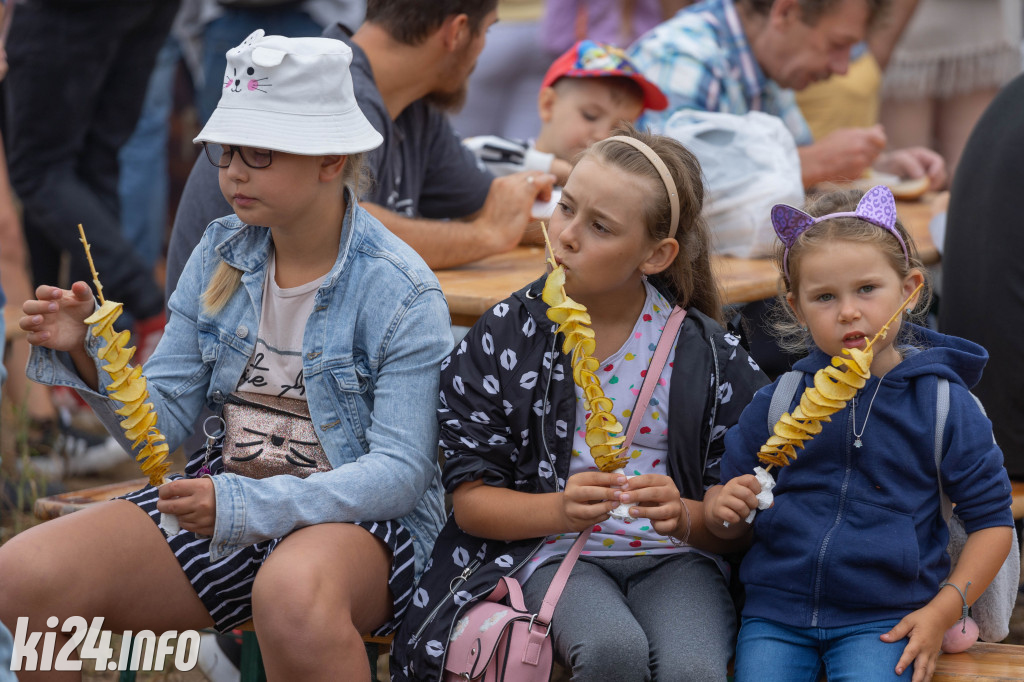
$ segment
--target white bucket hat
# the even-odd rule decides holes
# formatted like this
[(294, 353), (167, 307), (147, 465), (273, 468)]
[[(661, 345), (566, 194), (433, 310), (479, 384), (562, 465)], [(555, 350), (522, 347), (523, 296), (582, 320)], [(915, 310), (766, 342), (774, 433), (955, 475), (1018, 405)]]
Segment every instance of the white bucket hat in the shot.
[(352, 154), (374, 149), (382, 143), (382, 136), (369, 123), (357, 105), (349, 66), (352, 60), (352, 50), (341, 41), (324, 38), (289, 38), (282, 36), (267, 36), (259, 28), (238, 46), (228, 51), (223, 93), (215, 111), (194, 141), (256, 147), (303, 155)]

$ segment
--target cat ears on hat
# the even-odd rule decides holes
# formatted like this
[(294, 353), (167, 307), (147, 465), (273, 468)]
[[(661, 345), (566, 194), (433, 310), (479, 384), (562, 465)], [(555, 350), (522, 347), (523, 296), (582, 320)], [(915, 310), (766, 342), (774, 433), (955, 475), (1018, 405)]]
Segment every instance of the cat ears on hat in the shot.
[[(250, 56), (251, 61), (256, 65), (262, 67), (274, 67), (280, 65), (287, 53), (285, 50), (277, 49), (258, 45), (252, 49)], [(257, 29), (246, 38), (241, 44), (230, 50), (228, 54), (240, 52), (252, 46), (265, 37), (265, 31), (262, 29)]]
[(888, 187), (879, 185), (868, 190), (861, 199), (853, 212), (837, 212), (818, 217), (814, 217), (790, 205), (778, 204), (772, 208), (771, 217), (774, 230), (785, 246), (783, 261), (785, 276), (789, 278), (788, 267), (788, 254), (800, 235), (814, 225), (833, 218), (844, 217), (852, 217), (867, 221), (893, 234), (899, 242), (908, 263), (909, 257), (907, 246), (896, 228), (896, 209), (894, 197)]

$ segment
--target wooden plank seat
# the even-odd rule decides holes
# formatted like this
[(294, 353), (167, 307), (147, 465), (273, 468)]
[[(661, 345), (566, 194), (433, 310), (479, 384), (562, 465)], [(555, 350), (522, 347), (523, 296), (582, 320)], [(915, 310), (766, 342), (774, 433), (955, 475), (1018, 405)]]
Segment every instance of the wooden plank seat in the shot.
[(944, 654), (939, 658), (932, 682), (1004, 682), (1024, 680), (1024, 646), (1004, 644), (996, 644), (979, 642), (965, 652), (957, 654)]

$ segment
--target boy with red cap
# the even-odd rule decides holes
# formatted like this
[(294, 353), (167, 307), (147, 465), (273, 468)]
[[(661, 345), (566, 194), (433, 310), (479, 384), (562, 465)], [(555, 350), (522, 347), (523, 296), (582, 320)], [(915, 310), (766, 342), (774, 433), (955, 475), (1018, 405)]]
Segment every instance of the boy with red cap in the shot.
[(606, 138), (622, 119), (633, 122), (647, 109), (664, 110), (669, 103), (659, 88), (642, 76), (619, 48), (589, 40), (581, 40), (554, 61), (546, 73), (538, 98), (538, 109), (542, 124), (538, 136), (533, 141), (519, 141), (493, 136), (478, 136), (465, 139), (463, 144), (473, 151), (484, 165), (495, 175), (505, 175), (524, 170), (550, 172), (558, 178), (559, 185), (566, 180), (573, 157), (592, 143)]

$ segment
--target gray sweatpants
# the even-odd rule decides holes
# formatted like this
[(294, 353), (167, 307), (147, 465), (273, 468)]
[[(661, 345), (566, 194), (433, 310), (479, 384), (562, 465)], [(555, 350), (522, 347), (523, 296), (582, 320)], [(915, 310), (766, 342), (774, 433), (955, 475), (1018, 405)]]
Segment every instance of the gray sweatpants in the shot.
[[(733, 653), (737, 628), (734, 609), (725, 578), (713, 561), (695, 552), (629, 557), (581, 557), (573, 569), (552, 617), (552, 635), (556, 660), (571, 671), (572, 681), (726, 680), (726, 667)], [(536, 613), (560, 560), (554, 560), (536, 569), (523, 587), (526, 606)]]

